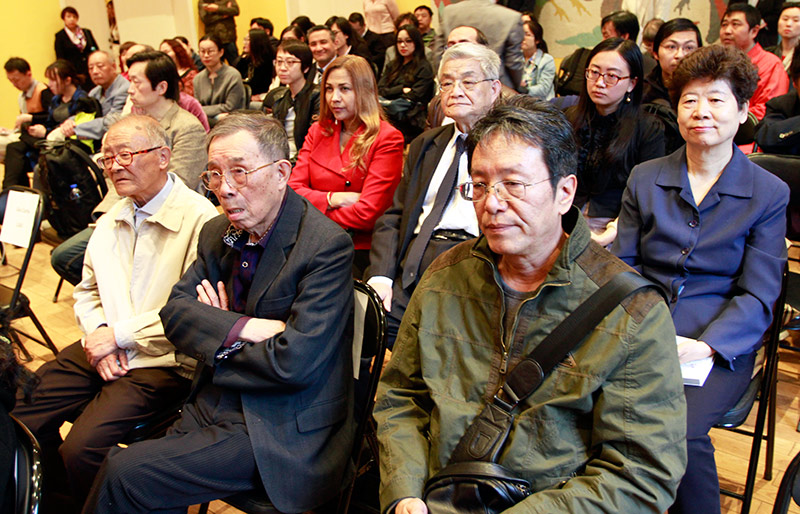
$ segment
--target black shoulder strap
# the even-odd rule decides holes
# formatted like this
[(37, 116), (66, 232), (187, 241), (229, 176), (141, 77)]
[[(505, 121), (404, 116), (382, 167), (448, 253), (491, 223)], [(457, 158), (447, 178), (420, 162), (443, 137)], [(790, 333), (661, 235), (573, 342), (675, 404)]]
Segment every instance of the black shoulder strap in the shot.
[(518, 403), (532, 394), (539, 386), (547, 373), (584, 339), (591, 330), (630, 294), (645, 287), (656, 287), (636, 272), (620, 272), (587, 299), (554, 329), (539, 345), (508, 374), (504, 385), (473, 421), (459, 441), (450, 458), (449, 463), (472, 461), (497, 462), (510, 430), (514, 417), (512, 412)]
[(627, 271), (618, 274), (586, 300), (565, 319), (524, 359), (508, 374), (502, 390), (505, 402), (513, 407), (520, 401), (528, 397), (539, 386), (545, 375), (571, 352), (621, 301), (634, 292), (645, 287), (654, 287), (651, 282), (635, 272)]

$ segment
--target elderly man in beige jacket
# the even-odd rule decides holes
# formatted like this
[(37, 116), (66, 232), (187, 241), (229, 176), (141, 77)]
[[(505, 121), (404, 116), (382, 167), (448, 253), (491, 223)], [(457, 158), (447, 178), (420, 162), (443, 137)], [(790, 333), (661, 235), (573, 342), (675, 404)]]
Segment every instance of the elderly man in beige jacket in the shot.
[[(176, 174), (167, 171), (171, 155), (167, 136), (158, 122), (151, 117), (132, 115), (111, 126), (103, 146), (103, 157), (99, 159), (121, 199), (100, 218), (88, 244), (81, 281), (75, 289), (75, 315), (85, 337), (61, 351), (54, 361), (48, 362), (36, 371), (42, 380), (30, 405), (19, 402), (14, 414), (33, 431), (43, 448), (45, 477), (43, 511), (70, 512), (70, 498), (76, 508), (81, 505), (108, 450), (122, 440), (137, 423), (187, 396), (195, 361), (177, 351), (165, 336), (158, 312), (166, 302), (173, 285), (195, 259), (198, 235), (205, 222), (217, 213), (210, 201), (188, 188)], [(67, 437), (62, 441), (58, 430), (65, 420), (74, 423)], [(67, 481), (59, 480), (66, 470)]]

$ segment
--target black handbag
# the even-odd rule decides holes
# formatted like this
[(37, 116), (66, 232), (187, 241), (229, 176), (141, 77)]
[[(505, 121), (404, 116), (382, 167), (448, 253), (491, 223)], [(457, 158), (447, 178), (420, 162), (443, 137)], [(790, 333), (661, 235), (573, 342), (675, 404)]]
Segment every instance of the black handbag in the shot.
[(500, 513), (523, 500), (532, 493), (531, 484), (497, 463), (509, 435), (514, 418), (513, 412), (519, 402), (531, 395), (543, 381), (546, 374), (584, 339), (586, 335), (624, 299), (633, 292), (645, 287), (656, 287), (636, 272), (623, 272), (616, 275), (584, 302), (555, 328), (532, 352), (508, 373), (504, 383), (493, 398), (473, 421), (459, 441), (446, 466), (427, 481), (423, 495), (429, 514), (489, 514)]

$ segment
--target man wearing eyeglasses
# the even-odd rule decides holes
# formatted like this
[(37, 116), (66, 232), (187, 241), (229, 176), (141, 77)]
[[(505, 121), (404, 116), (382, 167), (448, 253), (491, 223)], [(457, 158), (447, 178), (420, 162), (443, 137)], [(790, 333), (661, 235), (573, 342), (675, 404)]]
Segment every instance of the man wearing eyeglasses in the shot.
[[(572, 202), (576, 189), (577, 149), (569, 122), (555, 106), (523, 98), (486, 114), (469, 133), (470, 179), (458, 187), (461, 197), (473, 204), (482, 235), (475, 241), (464, 242), (438, 258), (428, 269), (411, 298), (391, 358), (381, 378), (374, 412), (380, 445), (381, 511), (397, 514), (428, 514), (423, 495), (425, 481), (445, 466), (471, 423), (488, 402), (514, 401), (499, 390), (511, 370), (534, 350), (570, 313), (619, 272), (631, 269), (591, 240), (589, 227)], [(513, 476), (529, 481), (531, 494), (505, 512), (598, 512), (609, 508), (621, 512), (664, 512), (671, 504), (685, 467), (685, 401), (669, 309), (656, 291), (648, 288), (632, 294), (589, 331), (588, 335), (543, 378), (539, 386), (512, 411), (515, 419), (497, 460)]]
[[(167, 339), (158, 312), (167, 301), (171, 288), (194, 260), (200, 228), (217, 213), (210, 201), (187, 187), (176, 174), (167, 172), (171, 156), (167, 135), (155, 120), (149, 117), (132, 115), (113, 125), (107, 133), (100, 162), (121, 199), (99, 218), (86, 250), (82, 281), (75, 287), (75, 315), (85, 337), (61, 351), (54, 361), (48, 362), (36, 371), (42, 380), (30, 405), (19, 402), (13, 414), (34, 432), (42, 447), (45, 477), (43, 512), (67, 513), (80, 507), (108, 450), (122, 440), (131, 429), (160, 410), (172, 407), (188, 395), (195, 360), (178, 351)], [(63, 442), (58, 429), (65, 420), (74, 424)]]
[(445, 114), (456, 122), (423, 133), (411, 143), (402, 179), (395, 193), (392, 205), (376, 223), (370, 255), (370, 265), (365, 275), (384, 301), (387, 314), (389, 345), (393, 343), (404, 312), (413, 291), (426, 268), (436, 257), (454, 245), (478, 235), (478, 224), (471, 204), (455, 194), (455, 185), (468, 180), (468, 170), (464, 142), (468, 131), (492, 106), (500, 94), (501, 87), (498, 77), (500, 61), (497, 55), (487, 47), (472, 43), (459, 43), (444, 53), (439, 71), (441, 101)]
[(200, 236), (197, 260), (178, 283), (160, 314), (168, 338), (178, 349), (198, 359), (206, 371), (213, 371), (213, 380), (199, 380), (193, 400), (184, 407), (182, 416), (165, 438), (140, 442), (108, 455), (106, 476), (100, 476), (86, 512), (111, 513), (181, 512), (186, 506), (262, 487), (279, 512), (331, 511), (323, 505), (338, 494), (348, 467), (353, 440), (353, 374), (349, 326), (353, 302), (351, 266), (354, 251), (350, 236), (287, 186), (290, 171), (287, 136), (280, 122), (261, 114), (231, 114), (215, 126), (209, 134), (208, 169), (203, 174), (203, 184), (216, 195), (225, 214), (208, 222)]

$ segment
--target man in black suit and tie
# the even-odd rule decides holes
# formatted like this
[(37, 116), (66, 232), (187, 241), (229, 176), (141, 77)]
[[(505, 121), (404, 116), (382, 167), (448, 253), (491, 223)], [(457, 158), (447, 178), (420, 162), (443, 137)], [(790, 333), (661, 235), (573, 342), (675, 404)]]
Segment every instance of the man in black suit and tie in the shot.
[(445, 115), (456, 121), (422, 133), (410, 144), (402, 179), (395, 193), (392, 205), (376, 223), (370, 255), (370, 266), (367, 271), (368, 282), (380, 294), (387, 312), (389, 343), (393, 343), (401, 320), (419, 278), (434, 258), (458, 243), (478, 236), (478, 225), (472, 205), (455, 194), (456, 185), (468, 180), (467, 154), (463, 152), (463, 141), (474, 124), (488, 112), (500, 94), (500, 60), (496, 53), (487, 47), (465, 41), (449, 48), (442, 57), (438, 76)]
[(278, 121), (261, 114), (232, 114), (216, 125), (209, 135), (208, 169), (202, 176), (205, 187), (215, 193), (225, 214), (209, 221), (200, 234), (197, 260), (175, 287), (161, 315), (167, 337), (175, 346), (213, 370), (213, 380), (198, 383), (180, 418), (164, 438), (140, 442), (112, 453), (84, 511), (103, 513), (185, 512), (186, 506), (262, 487), (280, 512), (303, 512), (320, 507), (337, 495), (343, 478), (348, 475), (354, 433), (352, 391), (353, 377), (349, 321), (353, 305), (351, 266), (354, 246), (346, 233), (286, 185), (291, 170), (286, 132)]

